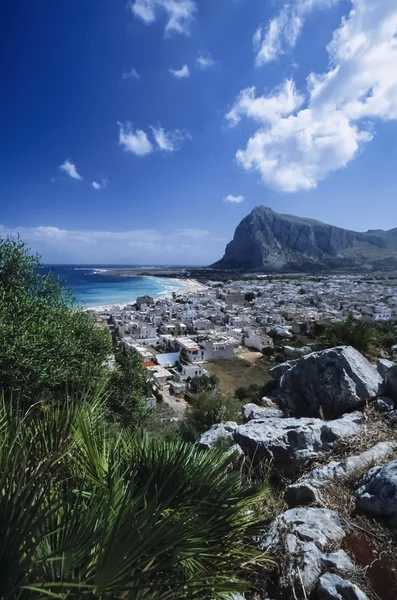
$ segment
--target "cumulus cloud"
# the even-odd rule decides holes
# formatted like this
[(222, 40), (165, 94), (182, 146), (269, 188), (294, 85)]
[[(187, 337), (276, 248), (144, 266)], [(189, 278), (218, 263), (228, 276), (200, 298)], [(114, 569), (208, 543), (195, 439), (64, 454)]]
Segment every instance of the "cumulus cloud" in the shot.
[(196, 58), (196, 64), (198, 68), (203, 70), (208, 68), (216, 64), (216, 61), (214, 60), (209, 52), (200, 52)]
[(237, 196), (231, 195), (230, 194), (223, 198), (223, 202), (228, 203), (234, 203), (238, 204), (243, 202), (245, 198), (241, 195)]
[(150, 127), (153, 138), (153, 143), (149, 138), (145, 131), (137, 129), (135, 131), (131, 124), (127, 123), (127, 125), (119, 124), (119, 143), (126, 151), (131, 152), (139, 156), (144, 156), (156, 151), (171, 152), (179, 150), (182, 144), (185, 139), (190, 139), (190, 133), (184, 130), (167, 131), (159, 125)]
[(174, 69), (170, 68), (169, 71), (173, 76), (179, 79), (186, 78), (190, 77), (190, 71), (187, 65), (185, 64), (179, 69)]
[(147, 135), (143, 130), (137, 129), (136, 130), (128, 123), (125, 127), (120, 123), (119, 136), (119, 143), (127, 152), (131, 152), (138, 156), (145, 156), (153, 152), (154, 148)]
[(395, 0), (352, 0), (352, 10), (342, 21), (327, 48), (330, 59), (330, 70), (320, 74), (310, 74), (307, 79), (308, 86), (304, 101), (291, 82), (285, 82), (282, 109), (273, 107), (273, 100), (280, 97), (280, 88), (271, 95), (256, 97), (254, 88), (243, 90), (226, 118), (236, 123), (243, 116), (256, 120), (261, 126), (248, 141), (246, 148), (238, 150), (236, 155), (237, 161), (244, 169), (257, 171), (265, 183), (278, 190), (289, 192), (314, 188), (331, 173), (348, 165), (372, 138), (377, 118), (385, 121), (397, 119), (397, 7)]
[(92, 181), (92, 187), (96, 190), (100, 190), (106, 188), (108, 183), (107, 179), (102, 179), (101, 182)]
[(167, 19), (165, 30), (166, 35), (175, 32), (185, 34), (189, 34), (191, 24), (194, 19), (195, 13), (197, 9), (196, 2), (192, 0), (131, 0), (128, 5), (133, 15), (140, 18), (147, 24), (151, 24), (156, 20), (158, 16), (165, 15)]
[(294, 0), (290, 4), (286, 4), (274, 18), (270, 20), (266, 26), (262, 25), (258, 27), (253, 37), (253, 43), (256, 54), (256, 65), (260, 66), (275, 60), (287, 49), (293, 48), (300, 34), (306, 17), (309, 12), (316, 8), (327, 8), (339, 2), (339, 0)]
[(122, 80), (126, 80), (133, 79), (139, 80), (140, 79), (140, 75), (139, 74), (136, 70), (135, 68), (132, 68), (128, 71), (123, 73), (122, 76)]
[(83, 180), (83, 179), (77, 171), (76, 167), (74, 163), (72, 163), (70, 159), (66, 159), (63, 164), (59, 166), (59, 169), (70, 177), (77, 180)]
[(226, 116), (233, 126), (240, 121), (242, 116), (246, 116), (251, 118), (260, 123), (271, 123), (280, 117), (291, 113), (301, 106), (304, 101), (304, 97), (297, 92), (294, 82), (291, 80), (286, 80), (283, 84), (267, 95), (256, 97), (256, 87), (247, 88), (241, 91), (233, 106)]

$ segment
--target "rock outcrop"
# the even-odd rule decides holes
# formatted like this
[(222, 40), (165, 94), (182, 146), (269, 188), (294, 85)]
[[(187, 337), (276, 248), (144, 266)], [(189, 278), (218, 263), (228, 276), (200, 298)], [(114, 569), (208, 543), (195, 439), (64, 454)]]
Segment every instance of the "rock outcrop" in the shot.
[(331, 510), (312, 508), (298, 508), (289, 510), (279, 516), (270, 527), (268, 531), (260, 542), (260, 548), (276, 558), (280, 568), (280, 586), (285, 589), (297, 589), (301, 591), (303, 585), (307, 594), (313, 589), (321, 575), (331, 568), (343, 574), (354, 570), (354, 565), (346, 553), (340, 547), (345, 535), (345, 524), (338, 514)]
[(248, 404), (243, 406), (243, 419), (245, 423), (252, 420), (256, 419), (267, 418), (279, 418), (284, 416), (283, 412), (277, 408), (273, 408), (261, 407), (253, 403)]
[(386, 394), (393, 400), (397, 403), (397, 365), (395, 364), (387, 371), (385, 379), (386, 389)]
[(316, 468), (302, 477), (295, 483), (287, 486), (284, 494), (284, 498), (289, 507), (293, 507), (314, 502), (322, 504), (321, 489), (338, 480), (343, 480), (354, 474), (358, 475), (362, 473), (372, 465), (382, 462), (397, 451), (397, 442), (380, 442), (368, 450), (356, 456), (352, 456), (340, 461), (332, 461), (325, 465)]
[(214, 425), (207, 431), (202, 435), (199, 441), (199, 446), (203, 449), (208, 449), (213, 447), (217, 443), (223, 440), (227, 442), (229, 441), (231, 446), (233, 443), (233, 433), (236, 429), (238, 427), (236, 422), (230, 421), (228, 422)]
[(361, 432), (362, 413), (351, 413), (339, 419), (326, 422), (320, 419), (312, 418), (265, 418), (253, 420), (236, 428), (233, 435), (235, 442), (240, 445), (246, 455), (250, 456), (255, 461), (270, 460), (275, 470), (287, 477), (291, 477), (299, 473), (300, 469), (315, 458), (326, 454), (332, 450), (337, 440), (357, 435)]
[(258, 206), (237, 225), (233, 239), (226, 247), (224, 257), (211, 267), (219, 269), (232, 269), (276, 271), (288, 269), (307, 268), (325, 265), (329, 267), (352, 266), (359, 264), (364, 260), (375, 265), (377, 261), (388, 259), (391, 267), (395, 267), (397, 255), (395, 233), (384, 231), (361, 233), (347, 230), (313, 220), (289, 215), (279, 214), (271, 209), (263, 206)]
[(353, 583), (345, 580), (333, 573), (326, 573), (319, 579), (316, 591), (317, 593), (318, 600), (369, 600), (368, 596)]
[(272, 371), (272, 376), (280, 376), (276, 393), (281, 405), (289, 410), (292, 415), (297, 416), (316, 417), (321, 415), (327, 418), (335, 418), (364, 404), (366, 400), (380, 395), (383, 390), (383, 379), (377, 370), (354, 348), (347, 346), (342, 346), (309, 354), (291, 363), (284, 369), (282, 364)]
[(356, 492), (357, 504), (357, 508), (362, 511), (376, 516), (393, 517), (397, 516), (397, 459), (383, 466), (377, 466), (369, 470), (360, 481), (358, 490)]

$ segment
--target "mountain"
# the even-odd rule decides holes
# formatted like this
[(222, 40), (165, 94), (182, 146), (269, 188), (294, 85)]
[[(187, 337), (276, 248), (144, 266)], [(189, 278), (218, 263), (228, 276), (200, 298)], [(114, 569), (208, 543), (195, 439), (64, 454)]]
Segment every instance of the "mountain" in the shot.
[(258, 206), (237, 225), (233, 240), (227, 245), (223, 258), (211, 267), (216, 269), (237, 270), (286, 271), (291, 270), (325, 268), (345, 269), (364, 268), (378, 270), (397, 270), (397, 228), (388, 231), (372, 230), (363, 233), (352, 231), (326, 224), (316, 220), (289, 215), (280, 214), (267, 207)]

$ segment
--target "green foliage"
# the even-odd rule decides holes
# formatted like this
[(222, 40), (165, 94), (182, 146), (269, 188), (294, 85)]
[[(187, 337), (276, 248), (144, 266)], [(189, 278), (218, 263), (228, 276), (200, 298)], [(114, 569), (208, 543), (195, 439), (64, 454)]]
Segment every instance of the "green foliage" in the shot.
[(206, 431), (213, 425), (219, 423), (226, 421), (236, 421), (240, 419), (241, 413), (241, 404), (237, 399), (226, 395), (218, 391), (202, 393), (193, 398), (185, 419), (183, 433), (185, 439), (189, 441), (195, 441)]
[(149, 392), (149, 388), (146, 371), (142, 366), (139, 357), (135, 352), (116, 354), (117, 366), (111, 374), (108, 385), (108, 401), (110, 410), (113, 417), (121, 426), (135, 428), (144, 426), (149, 422), (152, 410), (148, 409), (146, 403)]
[(377, 327), (379, 332), (380, 337), (382, 346), (388, 350), (393, 346), (397, 344), (397, 326), (396, 322), (388, 321), (387, 322), (377, 323)]
[(242, 487), (239, 473), (230, 468), (234, 457), (215, 450), (203, 452), (188, 443), (167, 443), (142, 436), (133, 438), (128, 432), (116, 428), (103, 417), (105, 409), (100, 399), (80, 398), (78, 403), (64, 402), (60, 405), (52, 405), (43, 413), (21, 412), (8, 402), (0, 402), (0, 527), (2, 542), (0, 549), (0, 597), (6, 600), (21, 598), (115, 599), (150, 600), (225, 599), (230, 593), (247, 590), (249, 574), (266, 561), (264, 554), (254, 549), (251, 540), (264, 526), (253, 514), (253, 508), (263, 496), (264, 487)]
[(353, 347), (360, 352), (365, 354), (378, 347), (381, 341), (379, 331), (376, 325), (359, 320), (357, 320), (350, 314), (345, 321), (334, 323), (328, 327), (320, 338), (320, 346), (328, 348), (343, 345), (348, 345)]
[(245, 301), (248, 302), (252, 302), (255, 298), (255, 293), (253, 292), (247, 292), (245, 295)]
[(31, 255), (23, 241), (8, 239), (0, 240), (0, 379), (3, 389), (16, 391), (28, 402), (39, 395), (43, 398), (49, 390), (53, 393), (57, 390), (62, 392), (67, 388), (80, 387), (88, 384), (94, 386), (103, 375), (102, 365), (111, 351), (111, 338), (106, 329), (98, 325), (94, 318), (76, 306), (70, 294), (51, 275), (41, 276), (38, 271), (40, 264), (39, 257)]
[(219, 378), (215, 375), (206, 376), (208, 375), (203, 375), (201, 376), (192, 378), (189, 382), (189, 390), (194, 394), (198, 394), (203, 392), (210, 391), (216, 389), (219, 383)]
[(235, 395), (240, 401), (256, 403), (258, 403), (259, 399), (263, 396), (263, 386), (256, 384), (252, 384), (247, 387), (240, 387), (236, 389)]

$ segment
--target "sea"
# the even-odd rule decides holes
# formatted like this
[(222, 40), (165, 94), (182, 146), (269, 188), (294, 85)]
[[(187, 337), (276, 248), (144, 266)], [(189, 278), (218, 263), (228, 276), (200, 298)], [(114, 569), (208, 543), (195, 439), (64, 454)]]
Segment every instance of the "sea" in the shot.
[[(157, 297), (179, 291), (183, 288), (183, 284), (168, 278), (135, 276), (133, 277), (106, 275), (105, 270), (129, 266), (125, 265), (43, 265), (42, 272), (50, 271), (61, 280), (62, 284), (73, 292), (73, 296), (78, 302), (87, 307), (91, 307), (126, 303), (135, 301), (139, 296), (146, 295)], [(147, 272), (151, 267), (144, 267)], [(131, 269), (137, 265), (130, 265)]]

